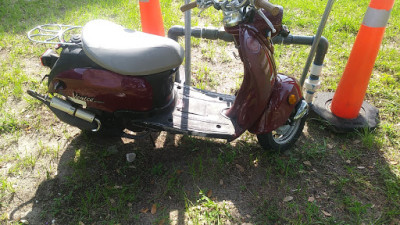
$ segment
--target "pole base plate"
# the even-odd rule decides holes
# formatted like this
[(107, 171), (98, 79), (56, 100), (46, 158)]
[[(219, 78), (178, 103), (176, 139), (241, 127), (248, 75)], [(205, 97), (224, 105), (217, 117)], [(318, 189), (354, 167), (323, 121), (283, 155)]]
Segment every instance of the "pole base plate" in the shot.
[(365, 128), (374, 129), (379, 123), (379, 110), (374, 106), (364, 101), (361, 107), (358, 117), (354, 119), (346, 119), (338, 117), (331, 112), (331, 105), (334, 94), (334, 92), (322, 92), (317, 94), (311, 106), (312, 111), (317, 115), (324, 121), (326, 121), (329, 126), (333, 131), (341, 133), (348, 132), (352, 132), (356, 130)]

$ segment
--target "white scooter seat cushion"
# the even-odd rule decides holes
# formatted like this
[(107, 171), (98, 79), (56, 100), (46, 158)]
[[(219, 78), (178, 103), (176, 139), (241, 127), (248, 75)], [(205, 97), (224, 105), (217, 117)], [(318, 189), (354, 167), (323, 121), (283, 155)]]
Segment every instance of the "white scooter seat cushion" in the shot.
[(109, 21), (103, 20), (94, 20), (87, 23), (82, 30), (82, 35), (83, 49), (89, 58), (106, 69), (125, 75), (146, 75), (153, 74), (169, 70), (177, 67), (182, 63), (184, 53), (182, 48), (178, 43), (171, 39), (141, 32), (128, 29)]

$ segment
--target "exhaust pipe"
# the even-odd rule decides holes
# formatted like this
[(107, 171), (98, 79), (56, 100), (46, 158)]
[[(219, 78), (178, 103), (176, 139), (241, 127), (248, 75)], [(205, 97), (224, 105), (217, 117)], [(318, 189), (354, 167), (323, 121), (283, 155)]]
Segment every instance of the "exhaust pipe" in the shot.
[(65, 113), (69, 115), (74, 118), (78, 118), (87, 122), (92, 123), (95, 121), (97, 125), (98, 126), (90, 131), (95, 132), (96, 132), (100, 130), (101, 126), (101, 121), (95, 117), (95, 114), (86, 110), (79, 108), (75, 107), (71, 104), (68, 102), (57, 97), (53, 97), (51, 98), (47, 96), (43, 96), (36, 92), (28, 89), (27, 93), (33, 97), (41, 101), (51, 108), (51, 109), (55, 109)]

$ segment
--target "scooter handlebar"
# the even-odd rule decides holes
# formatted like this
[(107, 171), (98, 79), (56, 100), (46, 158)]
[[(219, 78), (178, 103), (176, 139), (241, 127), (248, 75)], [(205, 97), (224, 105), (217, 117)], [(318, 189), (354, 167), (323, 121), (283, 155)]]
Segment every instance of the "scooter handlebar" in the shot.
[(262, 8), (269, 12), (270, 13), (274, 16), (278, 15), (280, 11), (279, 7), (271, 3), (267, 0), (254, 0), (254, 5), (258, 8)]
[[(263, 8), (274, 16), (278, 15), (280, 11), (279, 7), (271, 3), (267, 0), (254, 0), (254, 5), (258, 8)], [(198, 2), (195, 1), (191, 2), (182, 6), (181, 6), (180, 10), (183, 12), (194, 8), (197, 7), (197, 3)]]
[(197, 3), (198, 2), (194, 1), (192, 2), (191, 2), (182, 6), (181, 6), (180, 10), (183, 12), (184, 12), (186, 11), (197, 7)]

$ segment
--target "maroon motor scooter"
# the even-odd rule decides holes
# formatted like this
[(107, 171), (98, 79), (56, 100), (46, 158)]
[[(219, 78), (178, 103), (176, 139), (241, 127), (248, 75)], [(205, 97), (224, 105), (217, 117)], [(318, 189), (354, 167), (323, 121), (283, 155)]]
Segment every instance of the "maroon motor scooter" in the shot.
[[(57, 44), (59, 51), (52, 49), (47, 50), (41, 57), (42, 64), (52, 69), (48, 75), (48, 94), (42, 95), (29, 89), (29, 94), (47, 105), (60, 120), (84, 130), (102, 134), (113, 134), (135, 138), (136, 136), (127, 134), (126, 129), (136, 132), (168, 131), (168, 132), (223, 139), (233, 141), (247, 130), (257, 135), (260, 144), (263, 148), (281, 151), (289, 149), (300, 136), (308, 113), (308, 105), (303, 99), (301, 89), (296, 79), (277, 73), (273, 55), (274, 51), (271, 38), (286, 31), (281, 25), (283, 9), (264, 0), (223, 1), (209, 0), (199, 0), (181, 7), (182, 11), (197, 7), (205, 9), (211, 6), (218, 10), (222, 10), (224, 17), (223, 21), (225, 32), (233, 37), (244, 66), (244, 76), (242, 85), (235, 96), (200, 90), (175, 81), (175, 77), (184, 58), (184, 51), (178, 43), (171, 39), (131, 30), (105, 20), (94, 20), (81, 27), (49, 24), (36, 27), (28, 33), (29, 39), (36, 42)], [(65, 35), (77, 28), (81, 29), (80, 35)]]

